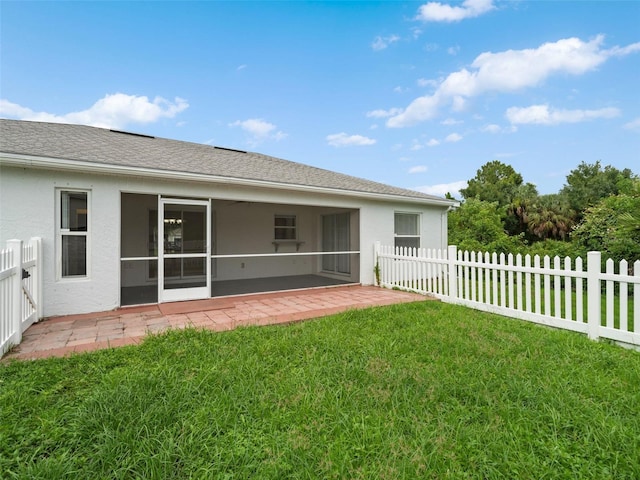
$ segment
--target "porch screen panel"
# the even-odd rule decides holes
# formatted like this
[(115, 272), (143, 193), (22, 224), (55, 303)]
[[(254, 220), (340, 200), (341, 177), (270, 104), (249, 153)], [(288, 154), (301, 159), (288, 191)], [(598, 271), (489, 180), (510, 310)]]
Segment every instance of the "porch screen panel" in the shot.
[(206, 258), (166, 258), (164, 261), (164, 289), (170, 289), (191, 288), (195, 286), (201, 286), (206, 279)]
[[(335, 251), (335, 234), (334, 230), (335, 222), (333, 215), (324, 215), (322, 218), (322, 247), (323, 251)], [(336, 260), (335, 255), (324, 255), (322, 258), (322, 270), (331, 272), (335, 271)]]
[[(340, 251), (346, 251), (350, 249), (350, 234), (349, 236), (350, 228), (350, 217), (349, 213), (336, 215), (336, 249)], [(337, 272), (346, 274), (350, 273), (350, 260), (349, 255), (345, 254), (337, 256), (336, 263), (337, 261), (336, 270)]]
[(206, 256), (207, 248), (207, 207), (199, 205), (182, 205), (167, 203), (164, 208), (164, 254), (174, 256), (163, 260), (164, 276), (163, 288), (168, 290), (185, 289), (196, 287), (201, 287), (206, 285), (207, 260)]
[[(326, 215), (322, 217), (322, 225), (323, 229), (322, 233), (323, 247), (323, 251), (346, 251), (350, 249), (350, 215), (347, 211), (346, 213)], [(350, 263), (349, 254), (341, 254), (337, 255), (323, 255), (322, 268), (325, 271), (346, 274), (350, 274)]]
[(157, 195), (121, 193), (121, 236), (120, 240), (121, 250), (120, 286), (120, 305), (134, 305), (158, 302), (157, 260), (158, 254), (158, 226)]

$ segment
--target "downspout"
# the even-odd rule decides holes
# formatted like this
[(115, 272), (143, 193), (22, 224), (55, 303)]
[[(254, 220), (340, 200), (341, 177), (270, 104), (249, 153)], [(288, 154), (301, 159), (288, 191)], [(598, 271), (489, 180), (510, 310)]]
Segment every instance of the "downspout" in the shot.
[(446, 250), (448, 247), (448, 213), (456, 209), (459, 205), (459, 203), (454, 204), (456, 205), (451, 205), (445, 210), (441, 213), (441, 248)]

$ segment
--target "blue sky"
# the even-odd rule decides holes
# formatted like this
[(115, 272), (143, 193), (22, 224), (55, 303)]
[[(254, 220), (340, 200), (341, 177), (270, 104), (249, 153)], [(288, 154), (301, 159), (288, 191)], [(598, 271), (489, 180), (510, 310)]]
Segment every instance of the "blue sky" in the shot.
[(568, 173), (583, 161), (640, 171), (640, 1), (526, 1), (468, 0), (461, 2), (0, 2), (0, 117), (96, 125), (194, 142), (254, 151), (382, 182), (440, 195), (458, 190), (484, 163), (496, 159), (511, 165), (544, 194), (558, 192)]

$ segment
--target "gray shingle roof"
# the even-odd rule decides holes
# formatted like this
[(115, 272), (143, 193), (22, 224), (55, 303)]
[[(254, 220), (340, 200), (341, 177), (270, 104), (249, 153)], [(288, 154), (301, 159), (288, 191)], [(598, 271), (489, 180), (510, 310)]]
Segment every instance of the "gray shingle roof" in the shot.
[(7, 154), (18, 154), (49, 158), (88, 162), (97, 164), (199, 174), (238, 179), (244, 179), (332, 189), (343, 193), (354, 192), (389, 195), (442, 202), (442, 198), (334, 172), (257, 153), (235, 151), (207, 145), (167, 139), (128, 134), (107, 129), (78, 125), (0, 119), (0, 152)]

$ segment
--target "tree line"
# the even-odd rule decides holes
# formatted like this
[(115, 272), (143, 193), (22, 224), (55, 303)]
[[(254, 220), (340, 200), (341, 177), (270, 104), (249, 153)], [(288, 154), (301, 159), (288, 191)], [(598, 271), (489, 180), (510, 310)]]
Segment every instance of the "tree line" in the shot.
[(603, 167), (599, 160), (593, 164), (582, 163), (567, 175), (565, 184), (558, 193), (539, 195), (534, 184), (524, 182), (523, 176), (511, 166), (496, 160), (483, 165), (460, 193), (463, 198), (459, 207), (449, 214), (449, 244), (457, 245), (460, 250), (498, 252), (577, 257), (585, 257), (588, 251), (597, 250), (603, 252), (603, 257), (632, 262), (640, 258), (640, 178), (628, 168), (620, 170), (609, 165)]

